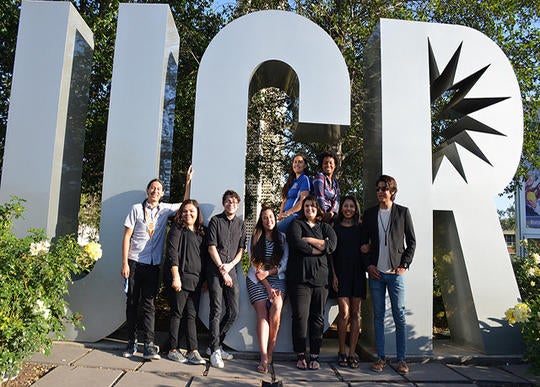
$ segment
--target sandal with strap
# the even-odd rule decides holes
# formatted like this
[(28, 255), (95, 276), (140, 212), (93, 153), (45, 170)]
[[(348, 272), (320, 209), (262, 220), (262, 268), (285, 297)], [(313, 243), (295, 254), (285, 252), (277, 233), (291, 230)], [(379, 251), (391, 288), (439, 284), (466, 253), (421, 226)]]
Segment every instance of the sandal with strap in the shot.
[(344, 353), (338, 353), (338, 365), (341, 367), (346, 367), (348, 366), (348, 362), (347, 355)]
[(349, 366), (349, 367), (355, 369), (359, 367), (359, 360), (357, 356), (355, 355), (351, 356), (350, 355), (347, 359), (347, 362)]
[(268, 362), (264, 361), (261, 361), (258, 366), (256, 371), (262, 374), (267, 374), (268, 372)]
[(320, 369), (319, 355), (310, 355), (309, 369), (312, 370), (316, 370)]
[(299, 353), (301, 354), (297, 354), (297, 362), (296, 367), (301, 370), (305, 370), (307, 369), (307, 365), (305, 355), (305, 353)]

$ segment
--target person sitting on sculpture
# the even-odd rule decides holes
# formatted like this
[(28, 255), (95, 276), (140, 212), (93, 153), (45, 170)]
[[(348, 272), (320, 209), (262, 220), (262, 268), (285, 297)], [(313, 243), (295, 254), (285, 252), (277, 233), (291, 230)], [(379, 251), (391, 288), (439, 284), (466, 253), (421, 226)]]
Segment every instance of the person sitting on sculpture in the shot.
[(327, 223), (331, 223), (339, 210), (339, 201), (340, 193), (339, 184), (335, 176), (336, 170), (339, 168), (338, 157), (334, 151), (325, 151), (319, 157), (319, 167), (321, 171), (314, 176), (313, 183), (314, 194), (323, 212), (323, 216), (322, 220)]
[(304, 199), (310, 192), (312, 185), (307, 173), (307, 168), (308, 166), (306, 158), (303, 154), (296, 154), (293, 158), (292, 165), (289, 171), (287, 180), (281, 192), (282, 198), (278, 220), (277, 227), (279, 231), (285, 233), (290, 224), (298, 215), (302, 210), (301, 206)]
[(268, 372), (268, 367), (272, 362), (272, 357), (280, 326), (282, 308), (286, 294), (285, 271), (287, 267), (288, 253), (288, 247), (285, 235), (277, 230), (275, 216), (272, 208), (267, 205), (263, 205), (249, 245), (250, 260), (251, 264), (248, 270), (246, 282), (250, 302), (255, 310), (257, 316), (256, 329), (260, 351), (260, 362), (256, 370), (264, 374)]

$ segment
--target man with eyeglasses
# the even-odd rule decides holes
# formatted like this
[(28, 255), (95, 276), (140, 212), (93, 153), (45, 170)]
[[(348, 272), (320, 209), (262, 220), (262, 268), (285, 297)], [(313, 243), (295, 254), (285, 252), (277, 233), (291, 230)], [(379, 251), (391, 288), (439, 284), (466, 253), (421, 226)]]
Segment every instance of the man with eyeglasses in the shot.
[(394, 201), (398, 190), (396, 181), (392, 176), (382, 175), (377, 179), (376, 188), (378, 205), (366, 210), (363, 217), (363, 243), (369, 244), (369, 253), (364, 255), (364, 263), (369, 276), (369, 284), (373, 307), (375, 335), (378, 359), (371, 367), (373, 371), (382, 372), (387, 363), (385, 355), (385, 339), (384, 326), (386, 289), (388, 290), (396, 332), (397, 362), (397, 371), (401, 374), (407, 374), (409, 369), (405, 360), (406, 352), (405, 287), (404, 274), (411, 264), (414, 254), (416, 242), (412, 219), (408, 208), (397, 204)]
[[(222, 195), (223, 212), (212, 217), (208, 226), (208, 249), (211, 260), (207, 266), (207, 280), (210, 300), (209, 323), (209, 346), (207, 353), (210, 357), (210, 364), (217, 368), (224, 368), (224, 360), (230, 360), (234, 356), (221, 348), (226, 334), (238, 316), (239, 306), (239, 287), (237, 277), (237, 266), (242, 258), (246, 241), (246, 234), (244, 222), (236, 216), (241, 197), (234, 191), (228, 190)], [(225, 313), (222, 318), (223, 303), (225, 307)]]

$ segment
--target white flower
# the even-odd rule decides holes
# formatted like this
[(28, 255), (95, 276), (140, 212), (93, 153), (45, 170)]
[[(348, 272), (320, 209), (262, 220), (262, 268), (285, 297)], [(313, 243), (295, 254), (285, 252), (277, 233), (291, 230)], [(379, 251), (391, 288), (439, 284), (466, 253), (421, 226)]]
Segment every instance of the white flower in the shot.
[(540, 265), (540, 254), (536, 253), (535, 253), (532, 255), (535, 260), (537, 265)]
[(48, 253), (50, 248), (50, 242), (46, 240), (43, 240), (43, 241), (31, 243), (30, 248), (30, 253), (32, 256), (36, 256), (43, 255)]
[(532, 267), (528, 269), (527, 272), (528, 276), (535, 276), (536, 271), (534, 267), (533, 269)]
[(44, 305), (46, 304), (41, 300), (39, 298), (36, 302), (36, 304), (34, 307), (34, 313), (44, 315), (42, 316), (46, 319), (49, 319), (50, 315), (50, 309)]

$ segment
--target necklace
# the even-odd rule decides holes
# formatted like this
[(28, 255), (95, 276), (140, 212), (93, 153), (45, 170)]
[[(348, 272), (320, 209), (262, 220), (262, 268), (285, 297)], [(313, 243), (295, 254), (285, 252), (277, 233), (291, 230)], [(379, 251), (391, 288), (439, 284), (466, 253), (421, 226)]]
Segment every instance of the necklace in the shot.
[(390, 222), (390, 218), (389, 218), (385, 228), (385, 226), (384, 223), (382, 219), (381, 213), (379, 210), (379, 219), (380, 223), (385, 235), (385, 246), (387, 246), (388, 236), (388, 231)]

